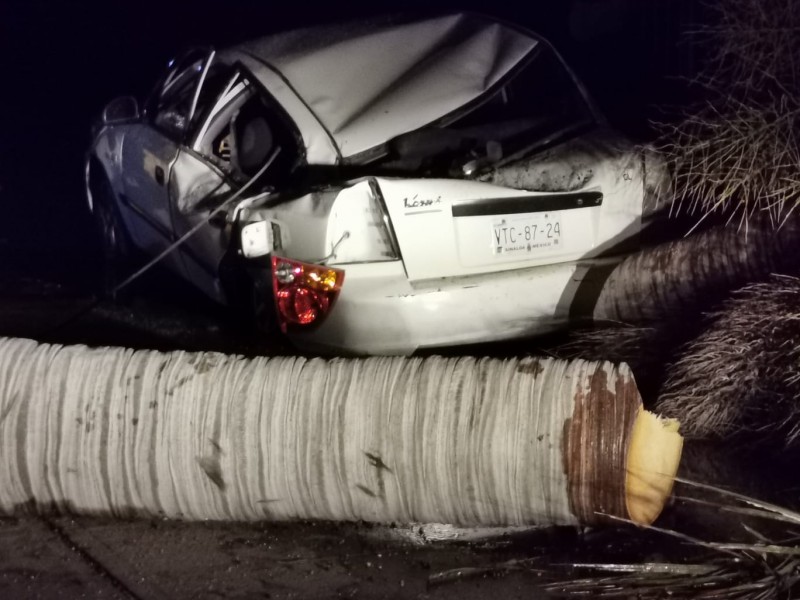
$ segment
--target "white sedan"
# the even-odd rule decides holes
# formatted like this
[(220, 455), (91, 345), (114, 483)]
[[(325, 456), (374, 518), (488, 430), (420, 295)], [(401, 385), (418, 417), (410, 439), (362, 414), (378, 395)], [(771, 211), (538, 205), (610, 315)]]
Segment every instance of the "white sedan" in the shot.
[(628, 249), (669, 184), (662, 164), (609, 130), (574, 74), (546, 41), (535, 34), (481, 16), (454, 14), (409, 22), (386, 19), (275, 34), (222, 51), (196, 50), (173, 62), (141, 110), (134, 98), (119, 98), (106, 107), (86, 164), (89, 203), (102, 229), (110, 263), (117, 264), (134, 252), (156, 257), (215, 300), (241, 310), (250, 303), (261, 324), (279, 327), (299, 348), (351, 354), (409, 354), (418, 349), (514, 338), (547, 332), (568, 323), (594, 293), (584, 276), (593, 268), (614, 262)]

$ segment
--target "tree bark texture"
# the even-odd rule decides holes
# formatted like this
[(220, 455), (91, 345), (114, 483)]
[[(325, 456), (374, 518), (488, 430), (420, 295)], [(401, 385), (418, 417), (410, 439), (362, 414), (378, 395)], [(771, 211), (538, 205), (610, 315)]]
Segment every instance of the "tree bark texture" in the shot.
[(247, 358), (213, 353), (162, 352), (38, 344), (30, 340), (0, 339), (0, 513), (54, 509), (84, 513), (243, 521), (305, 519), (451, 523), (465, 525), (573, 524), (601, 522), (606, 514), (626, 518), (625, 473), (630, 433), (641, 401), (628, 366), (579, 360), (376, 357), (364, 359)]

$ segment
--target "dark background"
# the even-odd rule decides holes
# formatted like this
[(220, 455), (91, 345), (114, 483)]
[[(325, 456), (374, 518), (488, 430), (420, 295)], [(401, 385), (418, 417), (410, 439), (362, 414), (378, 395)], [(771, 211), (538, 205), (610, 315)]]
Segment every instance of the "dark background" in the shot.
[(0, 293), (23, 277), (38, 277), (72, 285), (89, 285), (100, 267), (99, 246), (83, 196), (83, 156), (89, 144), (90, 124), (108, 100), (129, 93), (143, 99), (171, 57), (194, 45), (226, 45), (279, 30), (389, 12), (437, 12), (456, 9), (476, 10), (513, 21), (549, 37), (578, 73), (613, 124), (634, 137), (646, 137), (654, 106), (681, 102), (682, 86), (667, 77), (691, 72), (692, 54), (679, 40), (679, 30), (697, 17), (697, 9), (691, 0), (528, 0), (520, 2), (409, 0), (400, 4), (354, 2), (303, 3), (294, 2), (182, 0), (178, 1), (94, 2), (43, 0), (16, 1), (0, 0), (0, 98)]

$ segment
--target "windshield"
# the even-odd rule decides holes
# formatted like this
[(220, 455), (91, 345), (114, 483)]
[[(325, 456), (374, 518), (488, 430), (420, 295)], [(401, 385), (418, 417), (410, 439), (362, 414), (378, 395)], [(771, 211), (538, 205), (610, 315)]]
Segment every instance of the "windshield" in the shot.
[(375, 163), (388, 170), (436, 175), (451, 174), (455, 171), (468, 172), (470, 163), (484, 167), (509, 158), (534, 152), (555, 137), (563, 138), (571, 132), (594, 122), (592, 111), (573, 78), (557, 55), (542, 44), (536, 55), (521, 69), (501, 86), (475, 105), (466, 107), (438, 123), (398, 137), (387, 143), (387, 154)]

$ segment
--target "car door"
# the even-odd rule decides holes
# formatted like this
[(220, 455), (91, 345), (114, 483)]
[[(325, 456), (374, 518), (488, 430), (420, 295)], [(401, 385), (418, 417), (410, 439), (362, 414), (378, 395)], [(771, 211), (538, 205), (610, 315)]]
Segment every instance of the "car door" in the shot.
[[(258, 179), (250, 188), (250, 193), (255, 194), (267, 188), (278, 189), (301, 160), (297, 142), (298, 135), (289, 119), (265, 90), (257, 86), (254, 78), (240, 67), (228, 67), (212, 73), (204, 84), (202, 95), (206, 98), (191, 137), (178, 154), (172, 169), (171, 199), (174, 209), (175, 233), (180, 236), (193, 232), (180, 246), (188, 279), (216, 301), (228, 301), (220, 276), (226, 276), (220, 264), (229, 248), (231, 224), (226, 221), (226, 212), (211, 214), (244, 184), (257, 175)], [(233, 142), (237, 129), (240, 133), (240, 145)]]
[[(228, 247), (229, 236), (224, 211), (212, 218), (211, 213), (229, 198), (237, 186), (231, 176), (229, 136), (220, 118), (223, 108), (243, 90), (244, 86), (233, 69), (223, 69), (204, 84), (204, 96), (209, 100), (191, 137), (176, 158), (173, 168), (173, 185), (170, 190), (176, 236), (189, 235), (179, 247), (189, 281), (210, 297), (220, 302), (226, 302), (224, 290), (219, 277), (219, 266)], [(237, 106), (237, 102), (232, 105), (232, 111)]]
[[(135, 244), (149, 254), (154, 255), (164, 251), (175, 239), (171, 205), (172, 171), (182, 143), (189, 134), (201, 87), (210, 66), (213, 52), (202, 50), (196, 50), (175, 61), (151, 96), (145, 108), (145, 118), (127, 131), (122, 150), (122, 159), (124, 167), (122, 204), (125, 210), (123, 216)], [(179, 253), (172, 253), (163, 259), (165, 264), (181, 275), (185, 275), (184, 266)]]

